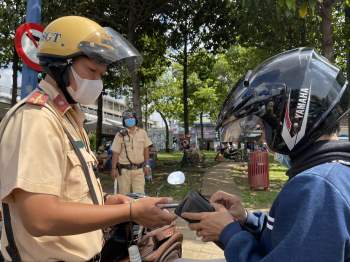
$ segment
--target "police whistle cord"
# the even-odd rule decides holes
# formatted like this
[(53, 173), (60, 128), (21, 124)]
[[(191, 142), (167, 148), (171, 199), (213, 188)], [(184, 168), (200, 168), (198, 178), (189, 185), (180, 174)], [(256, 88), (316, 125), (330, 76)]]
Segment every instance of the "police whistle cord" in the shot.
[[(130, 159), (128, 155), (128, 152), (125, 141), (125, 136), (127, 135), (129, 137), (129, 141), (130, 141), (130, 137), (129, 136), (126, 129), (126, 131), (124, 131), (123, 130), (119, 133), (123, 136), (123, 138), (125, 153), (126, 157), (130, 164), (130, 166), (136, 166), (137, 168), (138, 164), (134, 164)], [(121, 169), (122, 169), (122, 165), (121, 164), (117, 164), (119, 173), (119, 176), (123, 175), (122, 174)]]
[[(11, 221), (9, 206), (7, 203), (2, 202), (3, 218), (3, 223), (5, 227), (5, 231), (7, 240), (8, 241), (8, 245), (6, 249), (12, 261), (17, 262), (21, 262), (22, 260), (21, 258), (15, 242), (14, 237)], [(2, 122), (2, 127), (3, 127), (0, 131), (0, 142), (1, 140), (3, 135), (6, 127), (12, 115), (20, 108), (25, 104), (24, 100), (22, 103), (18, 103), (16, 106), (11, 109), (10, 115), (7, 119)]]
[[(99, 205), (98, 199), (96, 193), (91, 179), (89, 170), (86, 162), (75, 140), (74, 139), (65, 127), (62, 125), (63, 128), (75, 152), (81, 164), (86, 181), (88, 185), (92, 200), (94, 205)], [(47, 106), (44, 107), (48, 109), (48, 110), (52, 112), (55, 117), (59, 120), (60, 120), (56, 113), (49, 107)]]
[(6, 248), (7, 251), (13, 262), (22, 262), (19, 252), (15, 243), (14, 236), (11, 223), (11, 219), (10, 215), (9, 208), (8, 204), (4, 203), (2, 203), (3, 213), (4, 217), (4, 221), (5, 231), (8, 243), (8, 245)]
[[(22, 260), (15, 242), (14, 237), (11, 221), (10, 211), (7, 203), (2, 203), (3, 210), (5, 231), (8, 242), (6, 249), (12, 261), (17, 262), (21, 262)], [(70, 142), (71, 143), (76, 154), (81, 163), (86, 180), (88, 185), (92, 200), (95, 205), (99, 204), (97, 196), (95, 191), (93, 185), (86, 162), (80, 151), (73, 138), (64, 126), (63, 128)], [(2, 122), (2, 130), (0, 130), (0, 142), (3, 135), (6, 127), (11, 117), (8, 117), (6, 122)], [(20, 108), (25, 104), (24, 100), (23, 102), (18, 104), (12, 109), (11, 114), (12, 115)], [(49, 107), (45, 105), (45, 106), (58, 120), (60, 123), (60, 120), (56, 113)]]
[(76, 143), (71, 135), (66, 129), (64, 126), (64, 130), (69, 140), (72, 145), (75, 152), (81, 163), (82, 167), (89, 189), (92, 199), (92, 200), (95, 205), (99, 205), (98, 199), (91, 179), (89, 170), (85, 160), (81, 152)]
[[(10, 211), (9, 207), (7, 203), (2, 203), (2, 208), (3, 210), (5, 231), (8, 244), (6, 250), (12, 261), (17, 262), (21, 262), (22, 260), (16, 245), (12, 228)], [(92, 200), (95, 205), (99, 204), (95, 190), (93, 186), (89, 171), (89, 169), (83, 156), (70, 133), (63, 127), (66, 134), (80, 162), (83, 169), (86, 181), (88, 185)], [(3, 135), (6, 127), (11, 117), (8, 117), (6, 122), (2, 123), (2, 130), (0, 130), (0, 142)], [(26, 103), (24, 101), (13, 108), (11, 114), (12, 115), (20, 108)], [(46, 108), (53, 113), (60, 123), (60, 120), (56, 113), (49, 107), (45, 104), (45, 108)]]

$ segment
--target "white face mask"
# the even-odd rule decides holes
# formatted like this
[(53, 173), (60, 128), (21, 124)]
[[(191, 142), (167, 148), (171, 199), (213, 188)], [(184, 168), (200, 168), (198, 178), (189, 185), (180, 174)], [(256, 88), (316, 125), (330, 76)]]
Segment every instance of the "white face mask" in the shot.
[(97, 80), (92, 80), (81, 78), (78, 74), (71, 65), (71, 70), (76, 83), (77, 89), (76, 91), (74, 90), (69, 86), (67, 90), (74, 100), (79, 103), (84, 105), (88, 105), (93, 104), (101, 93), (103, 89), (103, 83), (101, 79)]

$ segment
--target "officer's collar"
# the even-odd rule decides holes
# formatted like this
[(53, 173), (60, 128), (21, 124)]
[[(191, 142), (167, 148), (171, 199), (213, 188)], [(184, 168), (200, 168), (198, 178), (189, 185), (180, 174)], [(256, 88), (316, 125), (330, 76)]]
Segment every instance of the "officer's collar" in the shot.
[(127, 128), (128, 132), (129, 133), (131, 134), (135, 134), (139, 129), (139, 128), (137, 125), (136, 127), (132, 132), (130, 128)]
[(39, 84), (39, 89), (46, 93), (49, 97), (55, 107), (61, 115), (64, 115), (68, 110), (72, 108), (63, 95), (58, 89), (53, 86), (48, 82), (44, 80), (41, 80)]

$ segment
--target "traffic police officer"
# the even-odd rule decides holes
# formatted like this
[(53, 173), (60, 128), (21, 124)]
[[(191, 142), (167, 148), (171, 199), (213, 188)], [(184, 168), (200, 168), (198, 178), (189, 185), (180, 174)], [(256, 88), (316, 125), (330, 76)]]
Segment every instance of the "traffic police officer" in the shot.
[(149, 154), (149, 147), (152, 143), (144, 129), (137, 127), (137, 118), (135, 112), (125, 111), (123, 114), (123, 126), (127, 127), (116, 134), (112, 146), (113, 155), (112, 158), (112, 166), (111, 177), (118, 180), (118, 192), (121, 194), (126, 194), (131, 192), (140, 193), (144, 193), (145, 181), (145, 176), (149, 175), (151, 171), (150, 165), (148, 164)]
[(169, 199), (147, 198), (134, 202), (122, 195), (116, 195), (103, 198), (103, 193), (100, 183), (93, 173), (93, 165), (97, 162), (89, 144), (89, 140), (83, 128), (84, 116), (79, 108), (79, 104), (93, 104), (100, 94), (103, 88), (101, 77), (106, 70), (108, 64), (123, 60), (139, 62), (139, 53), (120, 35), (112, 29), (105, 28), (86, 18), (74, 16), (67, 16), (55, 20), (45, 28), (40, 44), (38, 56), (46, 75), (36, 90), (10, 110), (1, 123), (0, 128), (0, 188), (5, 226), (1, 239), (1, 251), (6, 261), (97, 261), (103, 244), (102, 228), (128, 221), (132, 221), (145, 226), (158, 226), (170, 223), (175, 217), (157, 207), (157, 203), (165, 203)]

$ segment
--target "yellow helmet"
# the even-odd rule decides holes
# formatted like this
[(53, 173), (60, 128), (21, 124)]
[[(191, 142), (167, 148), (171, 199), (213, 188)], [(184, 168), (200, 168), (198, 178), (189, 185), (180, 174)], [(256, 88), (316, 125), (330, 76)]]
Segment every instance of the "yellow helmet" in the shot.
[(40, 62), (45, 66), (48, 62), (56, 58), (60, 60), (73, 58), (81, 55), (85, 55), (104, 64), (109, 64), (118, 61), (131, 59), (134, 62), (141, 63), (141, 56), (137, 50), (123, 37), (111, 28), (104, 28), (95, 22), (87, 18), (78, 16), (66, 16), (57, 19), (50, 23), (44, 30), (42, 39), (40, 41), (38, 55)]

